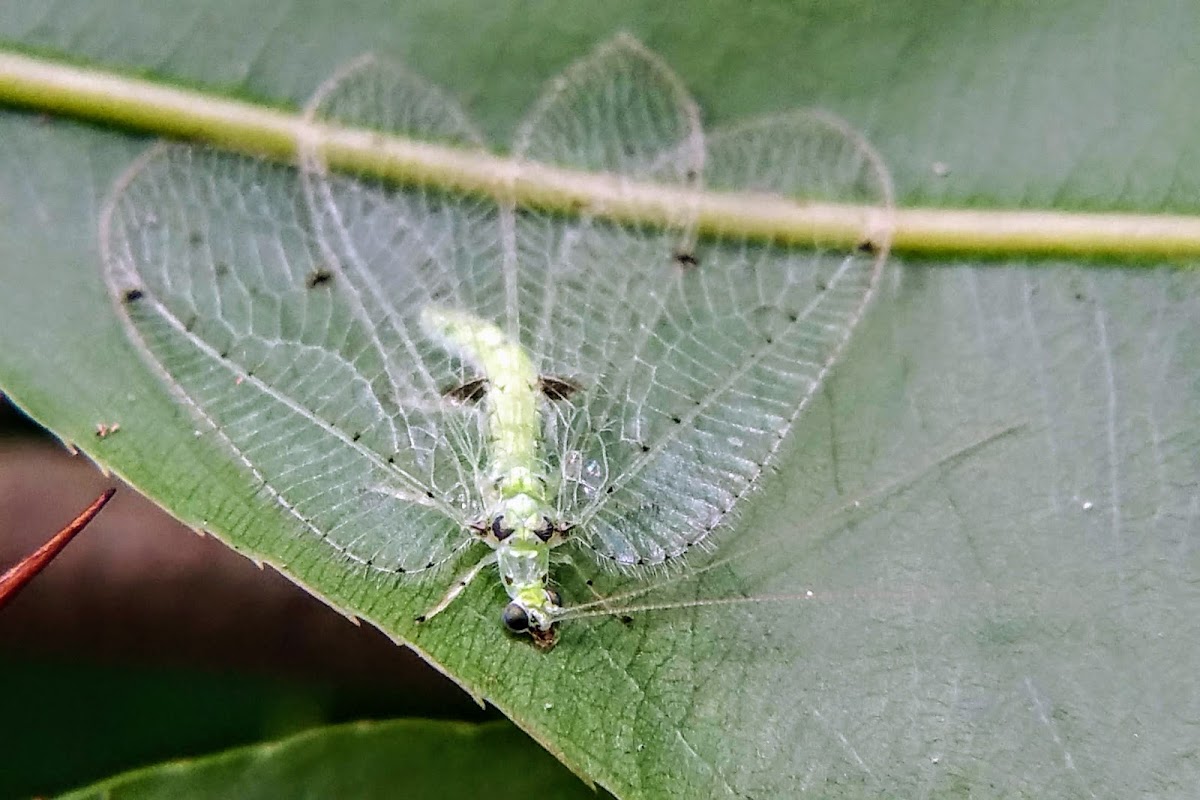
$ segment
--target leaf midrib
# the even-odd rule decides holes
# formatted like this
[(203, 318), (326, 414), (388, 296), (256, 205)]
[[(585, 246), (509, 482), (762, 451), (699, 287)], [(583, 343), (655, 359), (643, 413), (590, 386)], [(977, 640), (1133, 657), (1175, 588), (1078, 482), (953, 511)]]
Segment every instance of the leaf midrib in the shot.
[(528, 162), (476, 149), (457, 148), (363, 129), (314, 122), (305, 115), (104, 70), (76, 66), (49, 59), (0, 51), (0, 103), (195, 141), (292, 164), (304, 153), (318, 153), (331, 167), (400, 182), (469, 193), (570, 215), (585, 212), (631, 224), (670, 225), (673, 210), (684, 204), (697, 210), (698, 230), (705, 235), (801, 243), (815, 240), (836, 245), (859, 245), (864, 230), (891, 230), (891, 248), (896, 252), (923, 255), (947, 254), (1118, 257), (1141, 263), (1200, 255), (1200, 215), (1101, 213), (1021, 209), (904, 208), (889, 210), (856, 205), (801, 203), (781, 196), (736, 192), (699, 191)]

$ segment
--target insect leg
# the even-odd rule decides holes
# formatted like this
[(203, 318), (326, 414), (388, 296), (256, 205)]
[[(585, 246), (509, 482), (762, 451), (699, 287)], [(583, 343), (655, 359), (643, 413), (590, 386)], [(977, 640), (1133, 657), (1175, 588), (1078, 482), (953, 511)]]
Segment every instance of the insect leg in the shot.
[(449, 606), (475, 578), (479, 575), (481, 571), (497, 562), (497, 554), (496, 550), (491, 550), (460, 578), (453, 583), (450, 588), (437, 604), (423, 614), (416, 617), (416, 622), (421, 623), (429, 620)]

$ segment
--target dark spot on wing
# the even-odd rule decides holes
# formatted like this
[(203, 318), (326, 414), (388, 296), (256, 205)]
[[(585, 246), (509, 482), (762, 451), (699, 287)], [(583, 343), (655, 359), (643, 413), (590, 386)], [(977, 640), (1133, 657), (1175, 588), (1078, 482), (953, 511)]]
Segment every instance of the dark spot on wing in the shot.
[(699, 261), (694, 252), (687, 250), (676, 250), (672, 256), (673, 260), (682, 267), (689, 270), (699, 266)]
[(230, 266), (225, 262), (217, 262), (214, 269), (215, 274), (219, 277), (224, 277), (228, 275), (230, 271)]
[(202, 244), (204, 240), (201, 232), (197, 230), (192, 230), (188, 236), (188, 242), (190, 246), (197, 247)]
[(124, 303), (132, 303), (144, 298), (144, 292), (139, 288), (132, 288), (124, 291), (122, 298)]
[(862, 253), (873, 254), (877, 252), (877, 247), (874, 242), (867, 240), (863, 240), (857, 245), (856, 250)]
[(498, 515), (492, 520), (491, 527), (491, 532), (497, 541), (503, 541), (516, 531), (512, 528), (505, 528), (503, 525), (503, 515)]
[(542, 376), (539, 380), (539, 388), (547, 398), (552, 401), (568, 400), (576, 393), (582, 390), (582, 386), (576, 382), (569, 379), (550, 376)]
[(483, 378), (478, 378), (459, 385), (442, 390), (443, 396), (450, 400), (460, 403), (477, 403), (485, 397), (488, 387), (488, 381)]
[(323, 267), (319, 267), (310, 272), (306, 279), (306, 284), (307, 288), (312, 289), (330, 283), (333, 278), (333, 273), (329, 270)]

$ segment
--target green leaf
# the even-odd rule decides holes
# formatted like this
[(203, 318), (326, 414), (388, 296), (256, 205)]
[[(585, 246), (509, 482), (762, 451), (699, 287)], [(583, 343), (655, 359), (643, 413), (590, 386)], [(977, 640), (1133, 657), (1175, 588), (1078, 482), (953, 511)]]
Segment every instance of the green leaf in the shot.
[(124, 774), (60, 796), (65, 800), (92, 798), (151, 800), (155, 798), (406, 797), (471, 798), (527, 798), (532, 796), (593, 798), (597, 795), (546, 753), (531, 751), (525, 738), (513, 735), (508, 724), (475, 725), (421, 721), (399, 721), (383, 723), (363, 723), (312, 730), (281, 741), (241, 748), (205, 758), (173, 762)]
[[(1164, 265), (945, 259), (894, 263), (831, 380), (782, 449), (773, 474), (718, 543), (724, 553), (762, 542), (760, 549), (682, 589), (684, 597), (813, 593), (812, 601), (698, 607), (570, 626), (549, 655), (502, 636), (496, 621), (497, 586), (476, 586), (413, 643), (471, 691), (488, 699), (569, 765), (624, 797), (689, 796), (1052, 794), (1058, 796), (1169, 794), (1194, 785), (1200, 604), (1196, 536), (1200, 379), (1197, 276)], [(631, 4), (579, 12), (551, 3), (513, 13), (482, 4), (412, 6), (400, 15), (384, 3), (284, 11), (241, 3), (186, 13), (161, 6), (124, 12), (84, 3), (6, 16), (0, 35), (20, 45), (283, 104), (298, 104), (337, 66), (366, 49), (388, 52), (464, 99), (495, 143), (504, 142), (545, 81), (619, 27), (630, 28), (678, 70), (710, 119), (728, 120), (815, 103), (848, 118), (874, 141), (897, 178), (899, 204), (1155, 213), (1194, 211), (1200, 176), (1193, 135), (1200, 111), (1186, 102), (1195, 13), (1188, 7), (1112, 7), (1106, 16), (1084, 3), (1022, 9), (951, 3), (710, 5), (704, 15)], [(95, 234), (100, 204), (115, 178), (146, 144), (118, 131), (14, 112), (0, 120), (0, 267), (6, 292), (0, 293), (0, 385), (37, 419), (192, 524), (217, 531), (245, 552), (276, 562), (327, 599), (393, 632), (411, 630), (401, 592), (313, 548), (299, 547), (286, 518), (204, 439), (130, 347), (104, 289)], [(899, 481), (899, 491), (872, 496), (845, 526), (811, 526), (822, 510)], [(1015, 422), (1022, 430), (932, 469), (939, 456)], [(94, 424), (117, 421), (122, 431), (98, 442)]]

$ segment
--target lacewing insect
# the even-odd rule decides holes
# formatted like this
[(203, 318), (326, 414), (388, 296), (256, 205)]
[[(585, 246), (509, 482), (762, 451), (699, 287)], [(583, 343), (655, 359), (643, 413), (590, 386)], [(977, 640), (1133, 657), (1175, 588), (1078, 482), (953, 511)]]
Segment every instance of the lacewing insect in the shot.
[[(680, 197), (659, 227), (624, 224), (582, 210), (576, 217), (330, 170), (319, 152), (305, 152), (298, 169), (194, 146), (160, 145), (136, 162), (118, 183), (101, 218), (106, 283), (131, 339), (198, 423), (312, 539), (362, 567), (408, 577), (452, 562), (462, 573), (420, 622), (441, 613), (482, 572), (496, 566), (507, 597), (503, 625), (549, 649), (568, 610), (556, 589), (551, 554), (569, 553), (573, 562), (638, 572), (678, 563), (697, 548), (707, 548), (760, 478), (843, 350), (874, 293), (887, 253), (891, 182), (876, 152), (849, 125), (823, 111), (781, 114), (716, 132), (703, 132), (696, 106), (672, 71), (630, 37), (621, 37), (581, 61), (552, 83), (516, 135), (513, 159), (601, 176), (619, 186), (660, 185)], [(412, 138), (481, 149), (483, 140), (452, 99), (398, 67), (371, 57), (349, 65), (319, 89), (305, 112), (312, 123), (356, 126)], [(787, 200), (867, 209), (848, 245), (701, 237), (693, 196), (707, 190), (740, 193), (746, 203)]]

